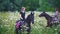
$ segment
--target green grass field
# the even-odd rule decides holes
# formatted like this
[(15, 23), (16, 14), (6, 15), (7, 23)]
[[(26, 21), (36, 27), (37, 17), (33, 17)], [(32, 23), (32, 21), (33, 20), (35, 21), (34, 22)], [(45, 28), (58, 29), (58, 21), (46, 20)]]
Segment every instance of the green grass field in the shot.
[[(15, 23), (18, 19), (19, 21), (19, 12), (0, 12), (0, 34), (15, 34)], [(35, 20), (34, 18), (34, 24), (31, 24), (32, 30), (31, 28), (31, 33), (29, 34), (60, 34), (60, 26), (52, 26), (52, 28), (46, 28), (47, 22), (45, 18), (43, 17), (42, 16), (41, 18), (37, 16), (42, 12), (35, 12), (35, 16), (34, 14), (35, 18), (34, 16)], [(52, 12), (46, 12), (51, 16), (55, 13)], [(29, 13), (31, 12), (26, 12), (26, 17)], [(27, 33), (22, 33), (25, 34)]]

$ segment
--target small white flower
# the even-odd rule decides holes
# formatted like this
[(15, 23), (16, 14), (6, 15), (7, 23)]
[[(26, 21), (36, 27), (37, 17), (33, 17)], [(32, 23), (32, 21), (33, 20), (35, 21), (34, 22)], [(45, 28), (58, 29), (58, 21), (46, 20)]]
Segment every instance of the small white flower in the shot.
[(56, 28), (55, 30), (57, 30)]

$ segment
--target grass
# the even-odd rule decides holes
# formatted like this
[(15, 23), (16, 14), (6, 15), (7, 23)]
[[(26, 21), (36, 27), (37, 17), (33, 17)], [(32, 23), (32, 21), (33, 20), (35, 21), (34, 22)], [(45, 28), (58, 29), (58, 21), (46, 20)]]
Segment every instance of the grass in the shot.
[[(15, 34), (15, 23), (18, 19), (19, 21), (19, 12), (0, 12), (0, 34)], [(32, 27), (31, 32), (30, 34), (60, 34), (60, 26), (52, 26), (52, 28), (46, 28), (47, 22), (45, 18), (43, 17), (42, 16), (41, 18), (37, 16), (42, 12), (35, 12), (35, 13), (34, 17), (35, 16), (34, 20), (34, 24), (31, 24)], [(53, 12), (47, 12), (50, 16), (54, 14)], [(29, 13), (31, 12), (26, 12), (26, 17)], [(25, 34), (27, 33), (22, 33)]]

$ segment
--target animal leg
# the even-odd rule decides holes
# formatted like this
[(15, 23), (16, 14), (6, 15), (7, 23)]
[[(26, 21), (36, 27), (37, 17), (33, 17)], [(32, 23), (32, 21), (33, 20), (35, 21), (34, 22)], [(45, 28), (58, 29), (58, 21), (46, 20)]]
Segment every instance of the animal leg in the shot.
[(47, 26), (45, 27), (51, 27), (52, 26), (51, 21), (47, 21)]
[(30, 26), (27, 30), (27, 34), (30, 34), (31, 28)]
[(16, 34), (18, 34), (18, 29), (16, 29)]

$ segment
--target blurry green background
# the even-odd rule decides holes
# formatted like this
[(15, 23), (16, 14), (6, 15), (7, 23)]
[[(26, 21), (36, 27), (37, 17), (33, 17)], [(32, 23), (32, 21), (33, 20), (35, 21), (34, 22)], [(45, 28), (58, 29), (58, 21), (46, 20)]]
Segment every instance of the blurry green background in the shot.
[[(47, 11), (52, 11), (53, 12), (55, 7), (58, 7), (60, 9), (60, 0), (0, 0), (0, 11), (14, 11), (18, 10), (19, 11), (22, 6), (26, 7), (27, 12), (28, 11), (32, 9), (40, 11), (44, 11), (42, 10)], [(60, 10), (59, 10), (59, 11), (60, 11)]]

